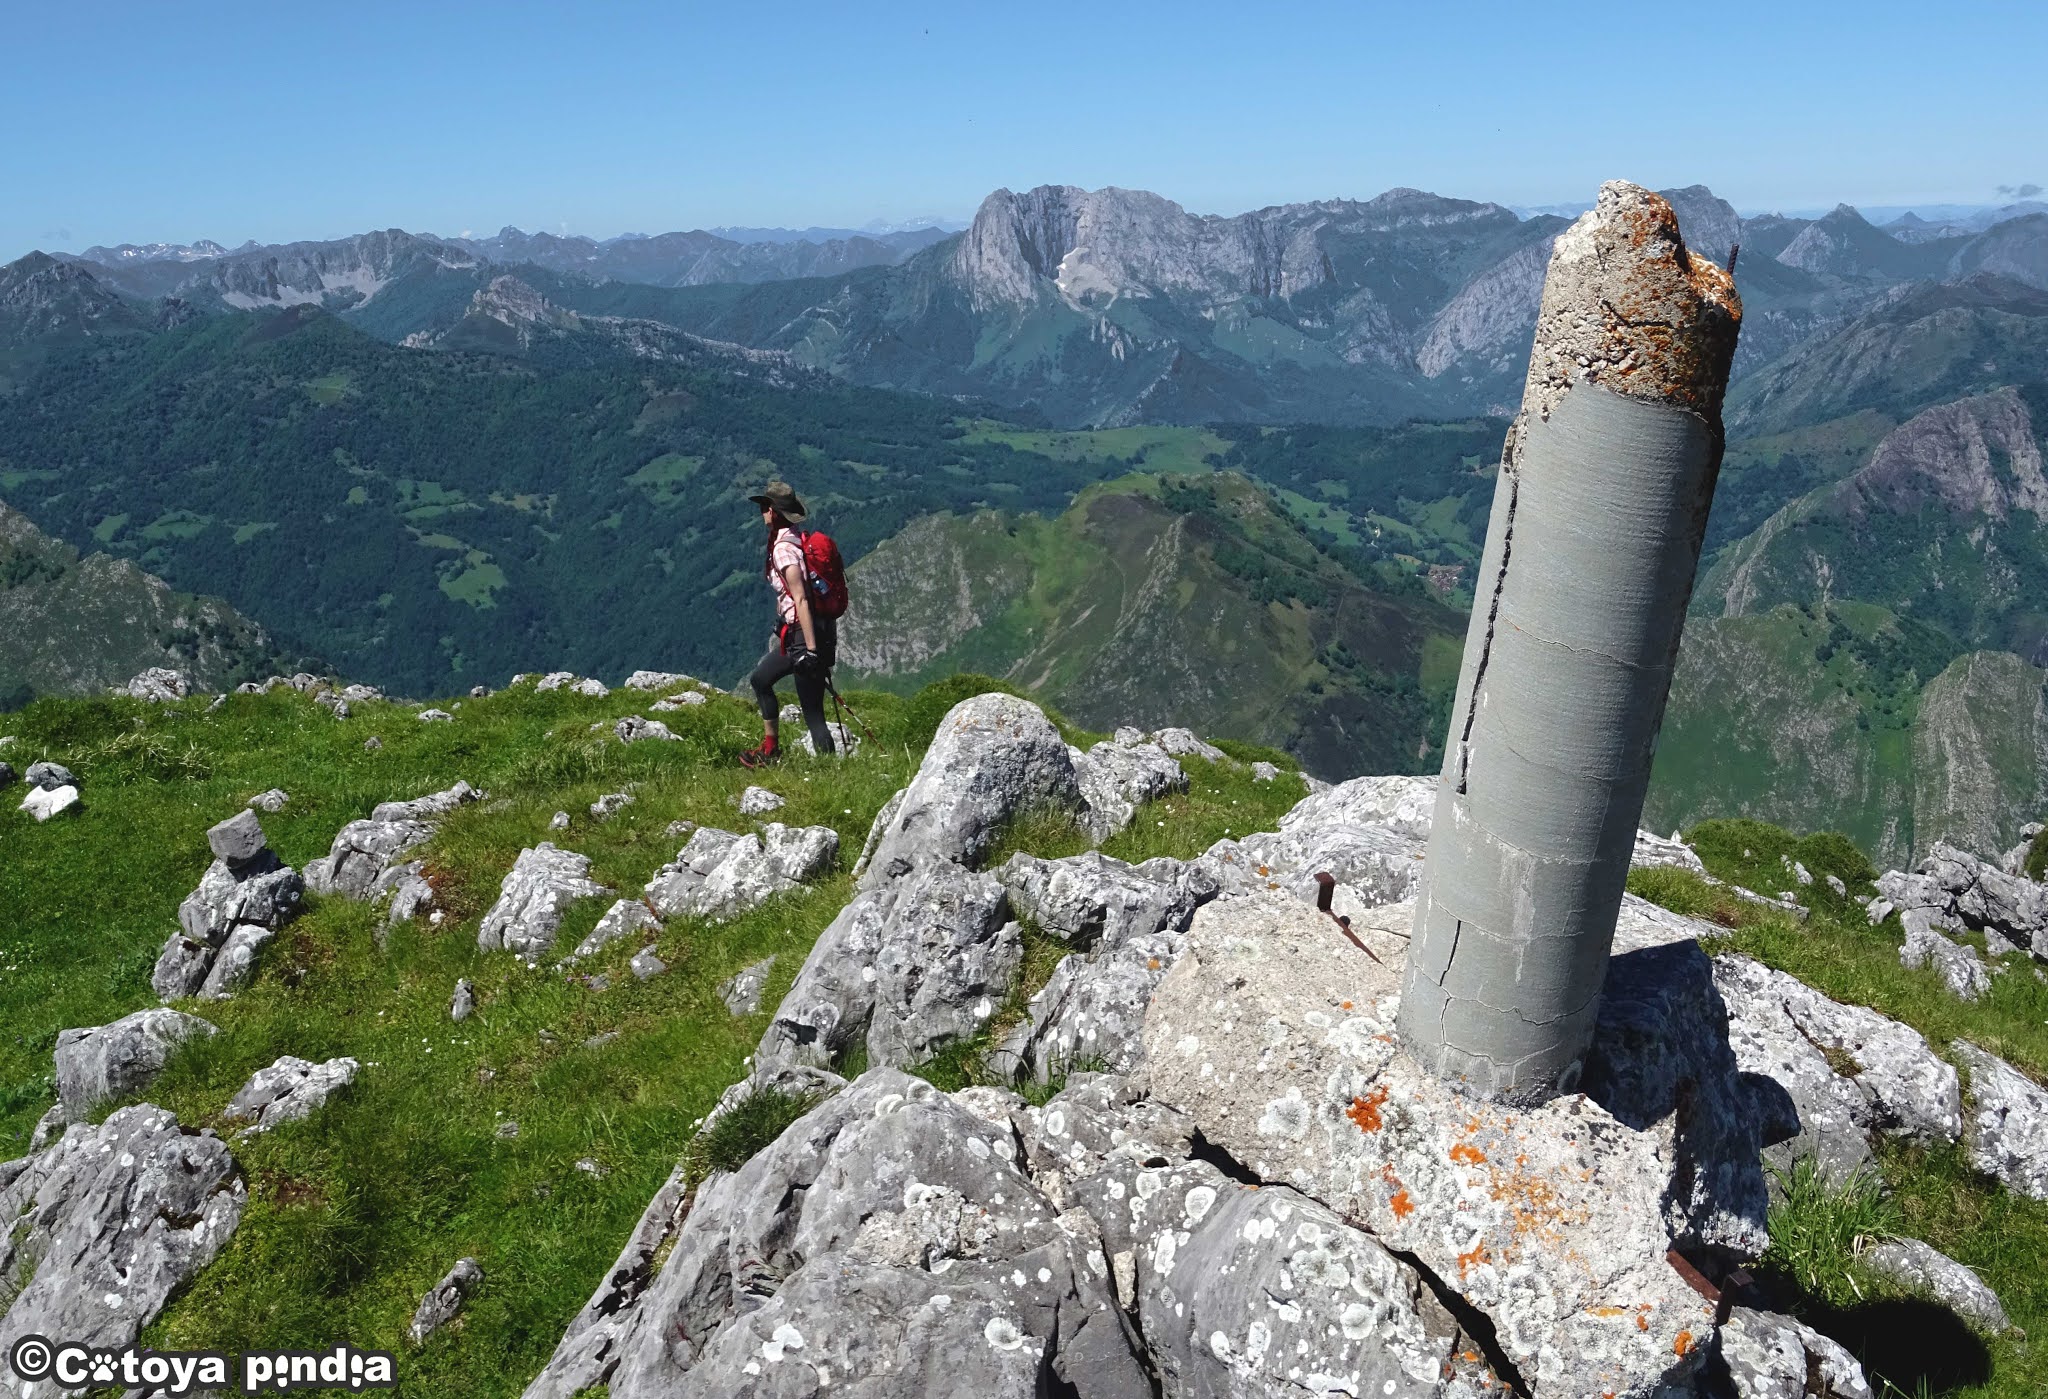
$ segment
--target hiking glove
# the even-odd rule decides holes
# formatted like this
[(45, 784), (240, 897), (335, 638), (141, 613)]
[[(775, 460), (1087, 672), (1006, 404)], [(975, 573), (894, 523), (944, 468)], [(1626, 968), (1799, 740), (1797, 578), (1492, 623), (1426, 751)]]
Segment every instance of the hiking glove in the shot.
[(806, 678), (814, 678), (821, 677), (826, 669), (817, 653), (806, 651), (801, 653), (794, 659), (792, 668), (795, 673)]

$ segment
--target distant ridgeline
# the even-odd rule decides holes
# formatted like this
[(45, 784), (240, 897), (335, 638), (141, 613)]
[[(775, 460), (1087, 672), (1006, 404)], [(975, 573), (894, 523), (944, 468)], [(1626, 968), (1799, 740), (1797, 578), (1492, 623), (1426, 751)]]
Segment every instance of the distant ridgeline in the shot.
[[(605, 674), (648, 663), (735, 677), (766, 636), (758, 525), (743, 496), (769, 474), (792, 479), (858, 567), (847, 662), (891, 687), (967, 666), (1041, 688), (1072, 713), (1172, 721), (1288, 747), (1322, 775), (1433, 766), (1507, 410), (1514, 405), (1555, 220), (1409, 191), (1209, 219), (1142, 192), (1049, 188), (991, 196), (967, 231), (756, 243), (690, 233), (601, 244), (515, 232), (469, 242), (390, 232), (279, 248), (104, 249), (0, 267), (0, 497), (54, 537), (226, 601), (285, 643), (398, 692), (445, 693), (543, 664)], [(1737, 243), (1747, 318), (1727, 418), (1731, 441), (1650, 807), (1660, 825), (1736, 813), (1845, 829), (1890, 860), (1943, 835), (1988, 848), (2048, 796), (2040, 454), (2048, 363), (2048, 213), (2022, 207), (1969, 224), (1874, 227), (1846, 208), (1818, 220), (1748, 219), (1700, 187), (1669, 192), (1695, 249), (1720, 259)], [(136, 654), (15, 601), (17, 651), (67, 666), (33, 681), (0, 651), (0, 690), (120, 680)], [(77, 662), (96, 647), (131, 658), (98, 668)]]

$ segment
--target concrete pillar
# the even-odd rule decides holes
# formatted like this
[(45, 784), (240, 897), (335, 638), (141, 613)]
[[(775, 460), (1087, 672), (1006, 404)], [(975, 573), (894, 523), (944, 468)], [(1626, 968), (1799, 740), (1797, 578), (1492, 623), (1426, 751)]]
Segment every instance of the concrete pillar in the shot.
[(1720, 409), (1742, 313), (1729, 273), (1687, 253), (1667, 202), (1626, 181), (1603, 185), (1597, 206), (1558, 238), (1548, 270), (1521, 411), (1507, 438), (1479, 575), (1405, 978), (1398, 1030), (1407, 1049), (1424, 1066), (1485, 1096), (1533, 1103), (1574, 1087), (1590, 1037), (1723, 447)]

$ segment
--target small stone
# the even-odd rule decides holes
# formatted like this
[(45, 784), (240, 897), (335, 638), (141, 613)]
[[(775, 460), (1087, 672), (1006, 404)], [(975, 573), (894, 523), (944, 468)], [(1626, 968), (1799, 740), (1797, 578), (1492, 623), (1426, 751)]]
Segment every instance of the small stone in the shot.
[(606, 820), (624, 807), (633, 803), (635, 799), (631, 793), (624, 791), (602, 795), (590, 805), (589, 810), (592, 817), (598, 820)]
[(365, 741), (363, 745), (364, 751), (372, 752), (381, 751), (383, 746), (380, 738), (373, 736)]
[(454, 716), (450, 712), (437, 708), (430, 708), (419, 713), (417, 717), (421, 722), (451, 722)]
[(1848, 893), (1847, 886), (1839, 876), (1831, 874), (1825, 876), (1825, 881), (1833, 893), (1840, 898), (1846, 898)]
[(1280, 770), (1274, 764), (1264, 761), (1255, 761), (1251, 766), (1251, 770), (1254, 780), (1260, 782), (1271, 782), (1278, 778)]
[(575, 683), (571, 688), (574, 693), (587, 697), (598, 698), (606, 697), (610, 692), (609, 688), (596, 678), (586, 678)]
[(575, 1169), (598, 1179), (605, 1177), (608, 1173), (599, 1163), (592, 1158), (578, 1158), (574, 1165)]
[(650, 946), (642, 949), (631, 959), (629, 966), (636, 978), (644, 981), (665, 973), (668, 969), (667, 964), (660, 959), (654, 948)]
[(302, 1120), (324, 1104), (336, 1092), (352, 1082), (361, 1066), (355, 1058), (341, 1057), (317, 1064), (287, 1054), (258, 1072), (236, 1093), (222, 1113), (227, 1120), (249, 1122), (243, 1133), (251, 1135), (267, 1132), (286, 1122)]
[(776, 959), (770, 956), (744, 968), (721, 985), (719, 994), (730, 1013), (736, 1016), (745, 1016), (757, 1013), (761, 1007), (765, 985)]
[(613, 1029), (587, 1037), (582, 1042), (584, 1048), (599, 1048), (620, 1038), (621, 1031)]
[(614, 730), (621, 743), (631, 743), (646, 740), (679, 741), (678, 736), (668, 729), (661, 721), (648, 719), (636, 714), (621, 718), (614, 726)]
[(467, 1297), (483, 1281), (483, 1274), (475, 1259), (466, 1257), (459, 1260), (443, 1279), (422, 1299), (408, 1328), (408, 1337), (415, 1346), (421, 1344), (434, 1332), (455, 1318)]
[(272, 788), (249, 799), (246, 805), (250, 808), (273, 813), (280, 811), (286, 806), (289, 800), (288, 794), (282, 789)]
[(515, 1138), (520, 1134), (520, 1125), (515, 1119), (507, 1119), (498, 1124), (494, 1134), (497, 1139), (504, 1140)]
[(483, 685), (477, 685), (472, 687), (469, 692), (470, 698), (481, 698), (488, 697), (491, 693), (488, 687)]
[(449, 1014), (451, 1021), (459, 1023), (467, 1019), (473, 1012), (475, 1005), (474, 985), (469, 978), (458, 979), (451, 1002)]
[(215, 855), (233, 868), (246, 865), (260, 857), (267, 849), (267, 842), (258, 818), (253, 810), (246, 809), (210, 828), (207, 833), (209, 845)]
[(565, 811), (557, 811), (549, 820), (549, 830), (565, 830), (570, 826), (571, 820), (569, 813)]
[(744, 815), (760, 815), (780, 809), (786, 804), (783, 797), (763, 787), (749, 785), (736, 800), (740, 811)]
[(672, 839), (685, 838), (692, 834), (698, 828), (696, 823), (687, 820), (679, 819), (670, 823), (664, 830), (665, 837)]

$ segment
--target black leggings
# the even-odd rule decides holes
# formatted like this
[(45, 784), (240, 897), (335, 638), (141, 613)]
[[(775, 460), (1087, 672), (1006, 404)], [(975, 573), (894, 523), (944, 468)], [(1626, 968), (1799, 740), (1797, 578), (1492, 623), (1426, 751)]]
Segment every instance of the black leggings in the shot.
[[(776, 722), (780, 716), (774, 687), (785, 677), (793, 677), (795, 689), (815, 750), (822, 756), (837, 752), (833, 735), (826, 721), (824, 707), (826, 691), (823, 673), (807, 676), (795, 672), (795, 661), (806, 651), (800, 626), (793, 624), (781, 630), (750, 677), (761, 716), (765, 722)], [(821, 658), (828, 672), (836, 656), (836, 627), (832, 620), (812, 615)]]

